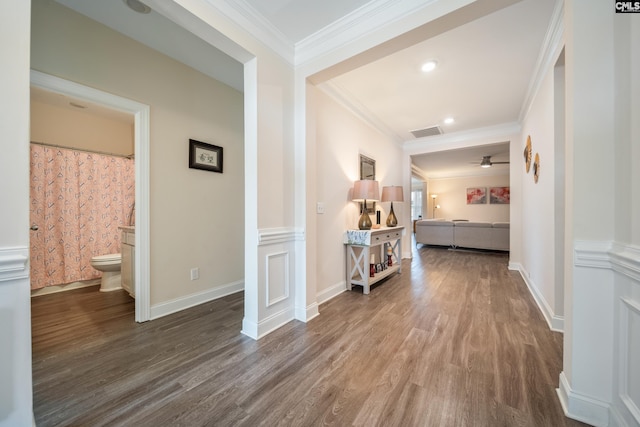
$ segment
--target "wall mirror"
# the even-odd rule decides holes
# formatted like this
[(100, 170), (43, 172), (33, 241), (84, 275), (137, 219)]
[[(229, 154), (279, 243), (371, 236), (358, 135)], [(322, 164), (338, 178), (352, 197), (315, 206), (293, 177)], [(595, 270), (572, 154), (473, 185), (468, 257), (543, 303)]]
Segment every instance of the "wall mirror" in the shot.
[[(360, 157), (360, 180), (375, 180), (375, 160), (361, 154)], [(367, 202), (366, 211), (369, 215), (375, 213), (375, 202)], [(361, 202), (361, 212), (363, 208), (363, 204)]]

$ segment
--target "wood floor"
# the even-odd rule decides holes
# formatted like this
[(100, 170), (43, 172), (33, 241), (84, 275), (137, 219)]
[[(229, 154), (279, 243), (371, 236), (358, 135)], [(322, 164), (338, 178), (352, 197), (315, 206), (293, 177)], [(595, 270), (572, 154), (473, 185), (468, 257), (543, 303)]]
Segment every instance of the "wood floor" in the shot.
[(564, 417), (555, 391), (562, 363), (562, 335), (549, 330), (518, 273), (508, 271), (506, 254), (463, 252), (422, 246), (411, 261), (405, 259), (402, 273), (373, 287), (370, 295), (363, 295), (359, 286), (320, 306), (320, 316), (306, 324), (294, 321), (257, 342), (240, 334), (243, 311), (243, 294), (237, 294), (141, 325), (134, 322), (133, 301), (124, 292), (100, 293), (95, 287), (32, 299), (34, 409), (37, 426), (300, 426), (578, 426), (585, 425)]

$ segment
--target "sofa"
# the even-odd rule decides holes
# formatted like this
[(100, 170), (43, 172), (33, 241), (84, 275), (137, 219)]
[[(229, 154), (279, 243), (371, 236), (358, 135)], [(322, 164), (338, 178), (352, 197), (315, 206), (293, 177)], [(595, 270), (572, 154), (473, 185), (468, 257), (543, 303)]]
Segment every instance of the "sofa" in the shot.
[(505, 222), (481, 222), (461, 220), (452, 220), (436, 219), (434, 220), (420, 220), (416, 222), (416, 244), (420, 244), (431, 245), (478, 249), (509, 251), (509, 223)]

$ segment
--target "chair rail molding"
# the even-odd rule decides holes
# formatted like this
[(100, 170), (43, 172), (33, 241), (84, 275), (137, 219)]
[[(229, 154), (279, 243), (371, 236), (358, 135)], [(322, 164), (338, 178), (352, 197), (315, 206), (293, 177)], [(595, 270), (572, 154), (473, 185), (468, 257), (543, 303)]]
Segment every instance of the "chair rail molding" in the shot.
[(289, 227), (281, 227), (279, 228), (267, 228), (258, 230), (258, 243), (260, 246), (296, 241), (305, 241), (305, 232), (303, 228)]
[(584, 267), (606, 269), (611, 269), (618, 273), (626, 276), (636, 282), (640, 282), (640, 247), (635, 245), (625, 244), (612, 241), (576, 241), (574, 244), (574, 265)]
[(0, 248), (0, 283), (20, 279), (29, 279), (29, 274), (28, 264), (29, 256), (29, 247), (9, 247), (7, 248)]

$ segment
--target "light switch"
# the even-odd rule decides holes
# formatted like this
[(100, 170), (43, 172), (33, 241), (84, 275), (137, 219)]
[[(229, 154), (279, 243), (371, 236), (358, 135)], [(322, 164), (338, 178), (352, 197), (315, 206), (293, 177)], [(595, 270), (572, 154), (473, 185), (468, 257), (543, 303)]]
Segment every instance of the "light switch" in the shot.
[(323, 214), (325, 213), (325, 209), (324, 204), (323, 202), (317, 202), (317, 214)]

